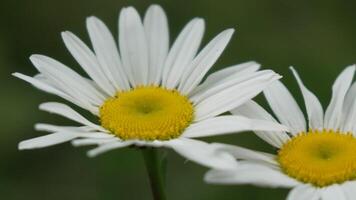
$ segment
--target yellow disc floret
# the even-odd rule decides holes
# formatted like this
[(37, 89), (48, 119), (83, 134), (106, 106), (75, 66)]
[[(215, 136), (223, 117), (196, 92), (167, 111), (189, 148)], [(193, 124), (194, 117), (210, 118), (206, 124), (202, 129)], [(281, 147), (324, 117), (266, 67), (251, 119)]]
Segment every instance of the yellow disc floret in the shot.
[(180, 136), (184, 130), (193, 120), (194, 111), (193, 106), (187, 97), (182, 95), (176, 90), (171, 90), (160, 87), (150, 86), (145, 87), (138, 87), (129, 91), (118, 92), (116, 96), (105, 101), (100, 110), (100, 118), (102, 126), (110, 131), (121, 139), (126, 140), (132, 139), (147, 140), (168, 140)]
[(278, 154), (278, 160), (283, 171), (290, 176), (295, 178), (300, 181), (312, 184), (318, 187), (322, 187), (336, 183), (341, 183), (356, 178), (356, 140), (352, 134), (329, 130), (325, 130), (323, 131), (311, 131), (307, 133), (301, 133), (294, 137), (281, 148)]

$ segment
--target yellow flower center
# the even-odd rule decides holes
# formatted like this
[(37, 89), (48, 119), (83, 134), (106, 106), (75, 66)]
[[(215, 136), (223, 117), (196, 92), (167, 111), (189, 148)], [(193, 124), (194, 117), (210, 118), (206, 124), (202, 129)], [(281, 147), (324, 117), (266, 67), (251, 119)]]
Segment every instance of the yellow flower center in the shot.
[(125, 140), (135, 139), (144, 140), (167, 140), (179, 137), (187, 126), (192, 122), (193, 118), (194, 110), (193, 106), (187, 97), (182, 95), (176, 90), (169, 90), (161, 87), (149, 86), (144, 87), (138, 87), (129, 91), (118, 92), (115, 97), (107, 99), (101, 107), (100, 110), (100, 120), (103, 127), (109, 130), (119, 138)]
[(327, 130), (323, 131), (311, 131), (307, 133), (301, 133), (294, 137), (281, 148), (278, 153), (278, 160), (283, 171), (290, 176), (295, 178), (300, 181), (312, 184), (318, 187), (322, 187), (336, 183), (341, 183), (356, 178), (356, 140), (351, 133), (342, 133), (338, 131)]

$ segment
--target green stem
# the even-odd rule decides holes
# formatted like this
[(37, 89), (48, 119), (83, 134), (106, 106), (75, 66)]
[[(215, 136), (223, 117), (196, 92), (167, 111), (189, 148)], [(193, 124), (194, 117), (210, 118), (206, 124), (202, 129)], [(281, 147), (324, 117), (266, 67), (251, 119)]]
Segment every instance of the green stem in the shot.
[(164, 164), (162, 159), (160, 157), (158, 149), (154, 148), (144, 148), (146, 149), (142, 149), (142, 151), (148, 174), (150, 182), (152, 192), (154, 200), (166, 200), (164, 184), (164, 174), (162, 173), (162, 169)]

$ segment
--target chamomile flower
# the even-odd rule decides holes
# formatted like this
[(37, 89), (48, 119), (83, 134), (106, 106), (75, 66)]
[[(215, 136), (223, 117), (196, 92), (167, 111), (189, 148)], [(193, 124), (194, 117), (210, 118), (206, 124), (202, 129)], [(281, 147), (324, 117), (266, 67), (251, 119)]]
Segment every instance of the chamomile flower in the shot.
[[(264, 92), (266, 98), (272, 110), (280, 122), (290, 128), (289, 134), (283, 132), (259, 131), (255, 132), (259, 137), (278, 149), (276, 155), (264, 153), (230, 145), (215, 144), (233, 155), (242, 162), (235, 170), (212, 170), (207, 173), (205, 178), (207, 182), (222, 184), (251, 184), (260, 186), (293, 188), (288, 196), (287, 200), (351, 200), (356, 198), (356, 156), (355, 152), (356, 146), (356, 83), (352, 83), (355, 70), (355, 66), (349, 66), (337, 78), (333, 85), (331, 101), (324, 114), (322, 106), (316, 96), (305, 87), (296, 71), (291, 68), (302, 92), (308, 117), (308, 126), (301, 110), (288, 90), (281, 82), (277, 81), (270, 85)], [(246, 116), (253, 119), (260, 119), (277, 121), (266, 111), (255, 102), (251, 101), (232, 111), (234, 114)]]
[(69, 141), (75, 146), (98, 145), (88, 152), (88, 156), (95, 156), (113, 149), (131, 146), (165, 147), (171, 148), (188, 159), (206, 166), (221, 168), (229, 167), (235, 164), (234, 158), (226, 153), (217, 153), (213, 147), (194, 138), (248, 130), (280, 130), (286, 127), (273, 123), (234, 116), (217, 116), (251, 99), (270, 83), (281, 77), (270, 70), (256, 71), (260, 68), (256, 62), (250, 62), (233, 66), (211, 74), (201, 85), (204, 77), (227, 45), (234, 31), (230, 29), (224, 31), (211, 40), (201, 51), (197, 54), (204, 32), (204, 20), (199, 18), (192, 19), (184, 28), (170, 48), (168, 25), (165, 13), (158, 5), (152, 5), (147, 11), (142, 22), (137, 10), (131, 7), (124, 8), (120, 11), (118, 48), (113, 36), (103, 22), (95, 17), (87, 17), (87, 27), (93, 48), (92, 50), (70, 31), (63, 32), (62, 37), (67, 48), (89, 77), (84, 77), (58, 61), (43, 55), (34, 55), (29, 58), (40, 73), (32, 77), (14, 72), (14, 76), (24, 80), (43, 91), (56, 95), (88, 111), (97, 117), (97, 123), (91, 122), (66, 104), (55, 102), (43, 103), (38, 107), (42, 110), (62, 116), (81, 124), (77, 126), (61, 126), (46, 124), (36, 124), (35, 129), (50, 132), (51, 134), (20, 142), (19, 149), (30, 149), (46, 147)]

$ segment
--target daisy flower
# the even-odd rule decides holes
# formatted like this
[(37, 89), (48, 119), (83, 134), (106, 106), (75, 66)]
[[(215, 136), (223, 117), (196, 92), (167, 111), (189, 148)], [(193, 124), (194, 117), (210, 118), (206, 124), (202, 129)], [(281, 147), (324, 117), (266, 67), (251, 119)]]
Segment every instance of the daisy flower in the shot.
[[(324, 113), (318, 98), (306, 88), (295, 70), (291, 68), (300, 88), (305, 104), (308, 120), (307, 124), (303, 113), (286, 87), (279, 80), (273, 83), (263, 92), (278, 121), (290, 128), (290, 132), (259, 131), (255, 132), (258, 136), (274, 147), (278, 148), (276, 155), (254, 151), (247, 149), (230, 145), (216, 144), (222, 149), (229, 152), (242, 162), (235, 170), (210, 170), (205, 177), (206, 181), (210, 183), (227, 184), (251, 184), (259, 186), (293, 188), (286, 199), (291, 200), (351, 200), (356, 198), (356, 123), (356, 83), (352, 83), (355, 70), (355, 65), (346, 68), (337, 78), (332, 87), (332, 97), (329, 105)], [(246, 116), (253, 119), (260, 119), (276, 121), (269, 113), (253, 101), (249, 102), (232, 111), (233, 114)]]
[(58, 96), (88, 111), (97, 118), (96, 123), (90, 121), (66, 104), (55, 102), (44, 103), (39, 106), (40, 110), (63, 116), (80, 124), (79, 126), (62, 126), (46, 124), (36, 124), (35, 128), (40, 131), (50, 132), (51, 134), (23, 141), (19, 145), (20, 150), (46, 147), (69, 141), (75, 146), (98, 145), (88, 152), (88, 156), (95, 156), (113, 149), (134, 146), (162, 147), (171, 148), (186, 158), (206, 166), (224, 168), (235, 165), (235, 160), (229, 153), (216, 153), (214, 148), (206, 143), (194, 138), (248, 130), (280, 130), (286, 128), (278, 124), (235, 116), (218, 116), (254, 97), (270, 83), (281, 77), (270, 70), (257, 71), (260, 67), (255, 61), (232, 66), (212, 74), (201, 84), (204, 77), (226, 47), (234, 31), (230, 29), (223, 31), (198, 52), (205, 28), (203, 19), (195, 18), (186, 25), (170, 48), (168, 25), (165, 13), (159, 6), (154, 5), (149, 7), (142, 21), (137, 11), (131, 7), (124, 8), (120, 11), (118, 26), (119, 37), (117, 46), (114, 38), (104, 23), (95, 17), (88, 17), (86, 23), (93, 49), (89, 47), (71, 32), (66, 31), (61, 34), (66, 47), (89, 77), (83, 77), (62, 63), (43, 55), (33, 55), (29, 58), (40, 73), (32, 77), (14, 72), (14, 76), (24, 80), (39, 89)]

